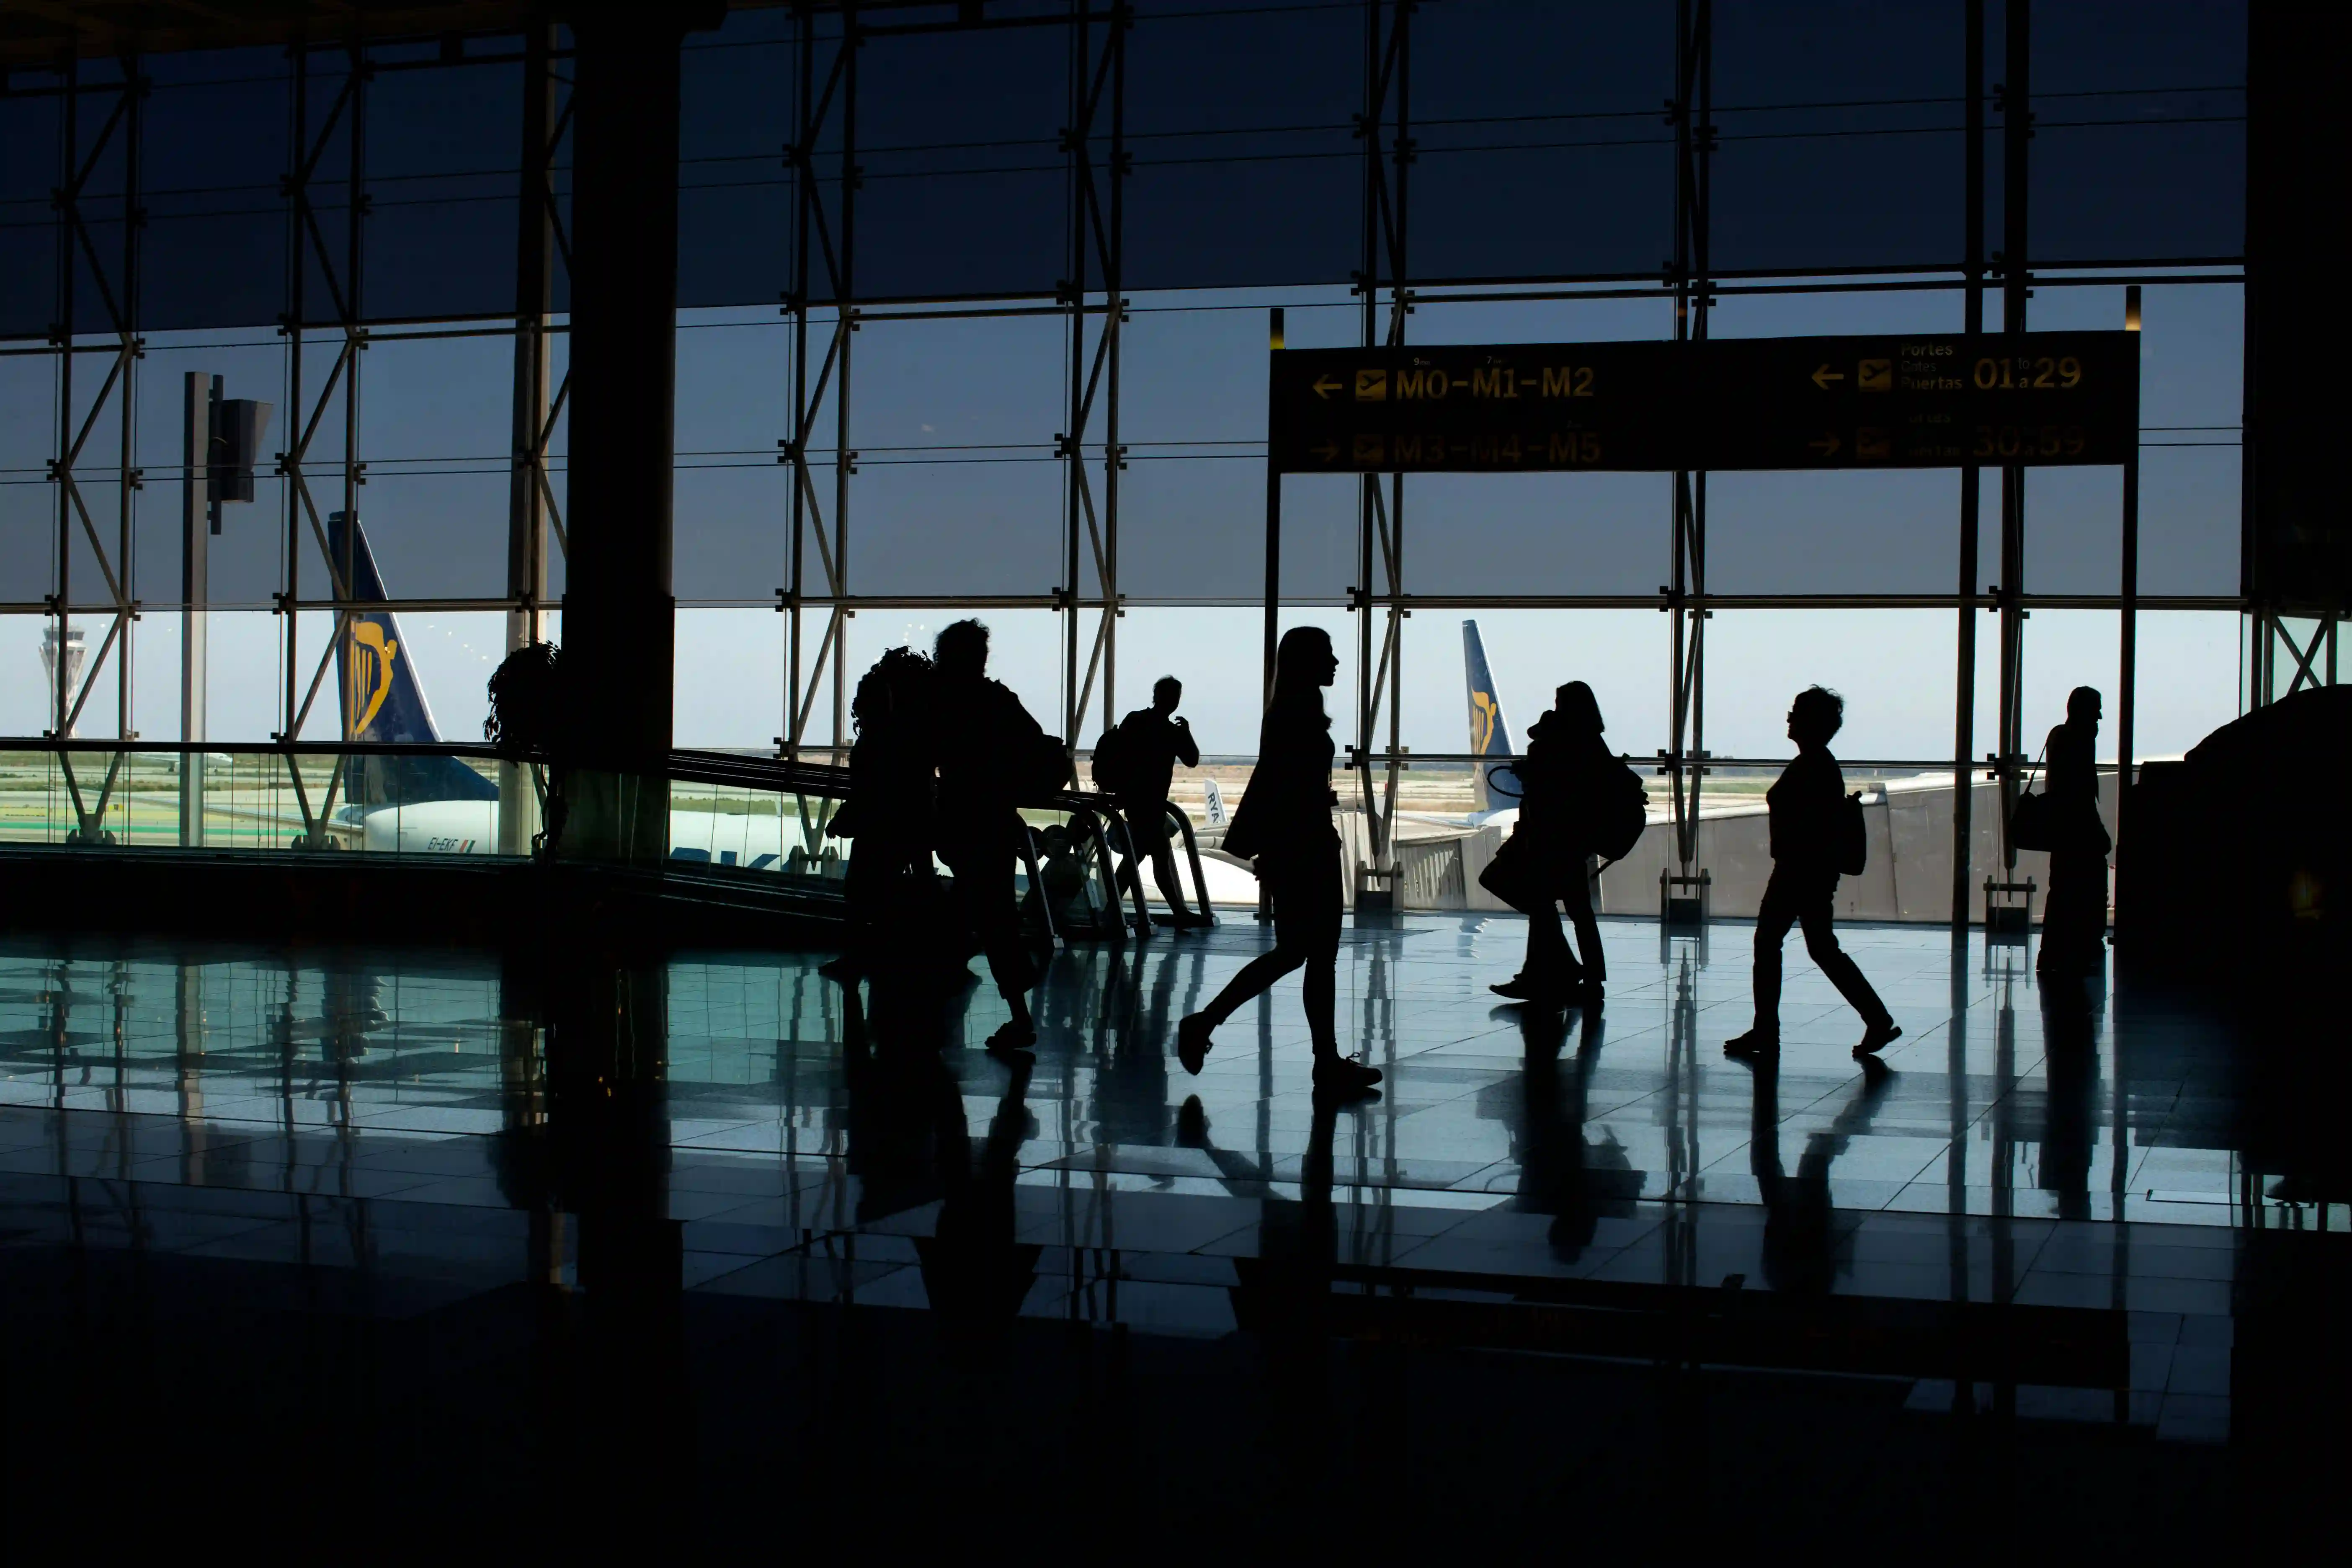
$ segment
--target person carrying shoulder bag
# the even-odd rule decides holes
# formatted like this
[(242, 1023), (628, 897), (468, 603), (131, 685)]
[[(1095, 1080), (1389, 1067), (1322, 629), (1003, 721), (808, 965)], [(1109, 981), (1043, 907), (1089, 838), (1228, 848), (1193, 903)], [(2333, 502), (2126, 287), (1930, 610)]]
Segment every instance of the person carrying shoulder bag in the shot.
[[(1586, 859), (1601, 847), (1611, 785), (1625, 769), (1603, 741), (1604, 722), (1593, 693), (1584, 681), (1571, 681), (1557, 689), (1554, 706), (1531, 727), (1528, 754), (1514, 766), (1524, 791), (1517, 825), (1481, 880), (1482, 886), (1528, 918), (1527, 952), (1520, 973), (1490, 988), (1507, 999), (1549, 1005), (1575, 1001), (1590, 1010), (1601, 1006), (1607, 967), (1592, 902)], [(1559, 913), (1563, 901), (1576, 931), (1577, 951), (1570, 950)]]

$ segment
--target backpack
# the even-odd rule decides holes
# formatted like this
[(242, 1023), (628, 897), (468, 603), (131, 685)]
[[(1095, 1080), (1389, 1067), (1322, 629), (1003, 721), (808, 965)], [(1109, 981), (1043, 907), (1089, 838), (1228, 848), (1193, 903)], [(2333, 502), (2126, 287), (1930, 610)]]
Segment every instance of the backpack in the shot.
[(1044, 733), (1040, 726), (1034, 733), (1023, 736), (1014, 749), (1015, 770), (1019, 801), (1034, 803), (1061, 792), (1071, 784), (1073, 775), (1069, 753), (1061, 737)]
[(1106, 730), (1097, 742), (1092, 754), (1091, 771), (1094, 784), (1098, 790), (1115, 795), (1120, 792), (1124, 783), (1122, 775), (1127, 768), (1121, 725), (1115, 724)]
[(1836, 826), (1834, 847), (1837, 872), (1843, 876), (1859, 876), (1867, 866), (1867, 832), (1861, 791), (1851, 793), (1841, 804)]
[(1586, 825), (1590, 851), (1612, 862), (1622, 859), (1634, 847), (1646, 825), (1647, 795), (1640, 773), (1621, 760), (1613, 769), (1595, 771), (1590, 800), (1591, 819)]

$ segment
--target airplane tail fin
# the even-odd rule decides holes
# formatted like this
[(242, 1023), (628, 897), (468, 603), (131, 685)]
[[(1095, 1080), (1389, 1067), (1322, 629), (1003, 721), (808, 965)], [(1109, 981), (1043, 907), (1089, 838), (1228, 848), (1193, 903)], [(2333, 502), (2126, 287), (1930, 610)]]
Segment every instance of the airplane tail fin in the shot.
[(1468, 710), (1470, 752), (1478, 759), (1475, 786), (1479, 811), (1491, 812), (1516, 806), (1522, 791), (1518, 779), (1509, 762), (1517, 753), (1475, 618), (1463, 622)]
[[(409, 650), (404, 647), (396, 616), (386, 610), (356, 612), (350, 618), (336, 649), (343, 738), (353, 742), (433, 743), (441, 741)], [(453, 757), (373, 757), (354, 760), (346, 771), (352, 803), (362, 806), (451, 799), (496, 799), (498, 786)], [(351, 513), (329, 513), (327, 533), (338, 597), (382, 602), (387, 595), (360, 520)]]

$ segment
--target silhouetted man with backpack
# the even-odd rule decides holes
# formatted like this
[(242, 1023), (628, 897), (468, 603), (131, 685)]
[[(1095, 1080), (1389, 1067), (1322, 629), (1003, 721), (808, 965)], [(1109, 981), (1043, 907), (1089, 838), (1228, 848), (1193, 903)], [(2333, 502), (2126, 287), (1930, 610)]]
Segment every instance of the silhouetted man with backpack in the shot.
[(1048, 792), (1046, 753), (1061, 752), (1008, 688), (986, 676), (990, 633), (982, 622), (966, 618), (945, 626), (935, 638), (934, 721), (939, 776), (939, 852), (952, 875), (957, 909), (982, 943), (991, 973), (1013, 1016), (986, 1042), (990, 1051), (1025, 1052), (1037, 1039), (1026, 993), (1036, 984), (1033, 966), (1022, 944), (1013, 880), (1024, 829), (1017, 809), (1025, 795)]
[(1181, 928), (1211, 924), (1206, 908), (1196, 914), (1188, 912), (1170, 838), (1169, 797), (1175, 764), (1197, 767), (1201, 752), (1185, 720), (1175, 714), (1183, 689), (1178, 679), (1166, 675), (1154, 684), (1152, 706), (1129, 712), (1098, 744), (1093, 760), (1096, 784), (1110, 793), (1129, 829), (1133, 853), (1120, 873), (1123, 884), (1139, 877), (1140, 863), (1150, 860), (1156, 881), (1170, 908), (1171, 922)]
[(1775, 1058), (1780, 1047), (1778, 1010), (1782, 973), (1782, 945), (1791, 925), (1801, 925), (1809, 954), (1865, 1023), (1864, 1037), (1853, 1051), (1857, 1058), (1871, 1057), (1903, 1033), (1851, 957), (1843, 952), (1832, 931), (1833, 900), (1839, 877), (1861, 872), (1866, 847), (1858, 798), (1847, 796), (1841, 769), (1827, 745), (1843, 725), (1843, 698), (1817, 685), (1797, 694), (1788, 717), (1788, 734), (1800, 752), (1768, 793), (1769, 838), (1774, 868), (1758, 915), (1753, 975), (1754, 1023), (1748, 1031), (1726, 1043), (1727, 1055), (1750, 1058)]

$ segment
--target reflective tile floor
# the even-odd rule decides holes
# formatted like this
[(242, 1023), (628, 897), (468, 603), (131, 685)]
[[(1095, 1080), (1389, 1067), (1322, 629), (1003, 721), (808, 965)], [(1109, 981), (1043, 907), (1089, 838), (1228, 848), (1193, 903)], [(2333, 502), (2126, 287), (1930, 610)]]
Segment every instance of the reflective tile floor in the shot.
[[(1034, 1068), (1009, 1066), (977, 1048), (1004, 1014), (985, 985), (935, 1008), (850, 999), (814, 971), (825, 954), (692, 954), (640, 979), (628, 1153), (594, 1158), (677, 1226), (684, 1289), (726, 1295), (940, 1306), (940, 1248), (1000, 1226), (1027, 1266), (1012, 1286), (1022, 1313), (1211, 1337), (1232, 1331), (1247, 1269), (1296, 1258), (1508, 1299), (1534, 1280), (2066, 1308), (2124, 1314), (2131, 1341), (2128, 1419), (2191, 1442), (2227, 1435), (2234, 1284), (2250, 1232), (2347, 1228), (2342, 1196), (2275, 1132), (2230, 1027), (2188, 1005), (2145, 1005), (2103, 981), (2041, 986), (2028, 948), (1954, 943), (1943, 930), (1858, 927), (1842, 934), (1906, 1031), (1873, 1072), (1848, 1055), (1859, 1026), (1792, 942), (1778, 1069), (1727, 1061), (1720, 1043), (1748, 1022), (1747, 926), (1663, 943), (1654, 921), (1604, 922), (1612, 976), (1605, 1011), (1527, 1016), (1486, 991), (1517, 967), (1525, 928), (1516, 918), (1428, 916), (1346, 934), (1339, 973), (1342, 1038), (1390, 1075), (1379, 1100), (1337, 1109), (1314, 1099), (1296, 976), (1231, 1019), (1197, 1079), (1172, 1058), (1173, 1028), (1267, 940), (1255, 922), (1055, 955), (1045, 978)], [(489, 954), (12, 941), (0, 953), (0, 1246), (115, 1247), (366, 1271), (378, 1289), (425, 1306), (517, 1279), (578, 1280), (581, 1178), (563, 1176), (566, 1111), (551, 1083), (544, 988)], [(2124, 1392), (2049, 1387), (2019, 1395), (2048, 1415), (2111, 1419)], [(1919, 1408), (1949, 1407), (1955, 1385), (1923, 1380), (1912, 1393)]]

